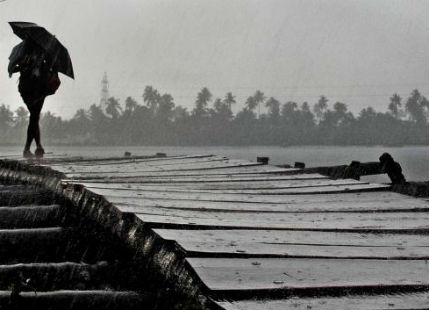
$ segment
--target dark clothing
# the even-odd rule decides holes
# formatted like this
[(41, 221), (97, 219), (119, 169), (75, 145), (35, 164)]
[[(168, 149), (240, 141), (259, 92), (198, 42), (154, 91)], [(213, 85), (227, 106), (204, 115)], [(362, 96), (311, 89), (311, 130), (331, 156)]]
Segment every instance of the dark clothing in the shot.
[(22, 73), (21, 71), (21, 75), (19, 79), (18, 89), (23, 100), (25, 104), (29, 107), (38, 99), (44, 98), (43, 84), (41, 80), (29, 74)]
[(60, 85), (60, 81), (57, 73), (53, 71), (49, 71), (47, 72), (42, 72), (41, 76), (37, 77), (32, 74), (28, 72), (22, 72), (19, 80), (18, 89), (25, 104), (29, 107), (36, 101), (43, 100), (47, 96), (54, 94)]
[(26, 105), (30, 108), (37, 102), (44, 101), (44, 97), (54, 94), (60, 85), (58, 74), (51, 64), (52, 64), (51, 60), (42, 49), (33, 43), (28, 41), (24, 41), (14, 49), (15, 51), (11, 56), (9, 67), (9, 74), (16, 72), (20, 72), (20, 76), (18, 89)]
[(29, 125), (28, 125), (26, 142), (23, 153), (23, 157), (33, 157), (30, 148), (33, 140), (35, 140), (37, 147), (35, 154), (36, 157), (43, 157), (44, 151), (41, 143), (39, 121), (45, 98), (50, 95), (54, 94), (59, 87), (61, 83), (58, 76), (58, 71), (52, 61), (51, 57), (39, 46), (29, 40), (25, 40), (20, 44), (15, 46), (9, 58), (10, 62), (8, 68), (9, 76), (16, 72), (20, 72), (20, 77), (18, 87), (20, 94), (30, 113)]

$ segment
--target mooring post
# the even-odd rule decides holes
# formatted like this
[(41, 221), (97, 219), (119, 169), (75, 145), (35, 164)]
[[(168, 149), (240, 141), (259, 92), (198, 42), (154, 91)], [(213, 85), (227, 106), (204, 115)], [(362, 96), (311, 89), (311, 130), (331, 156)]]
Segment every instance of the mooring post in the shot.
[(295, 168), (304, 169), (305, 167), (305, 163), (301, 162), (295, 162), (294, 167)]
[(406, 183), (406, 179), (402, 173), (402, 169), (399, 163), (395, 162), (391, 155), (388, 153), (384, 153), (379, 157), (381, 168), (381, 172), (383, 173), (387, 173), (393, 185), (394, 184), (402, 184)]
[(257, 160), (258, 163), (267, 164), (269, 163), (269, 157), (259, 156), (258, 155)]
[(361, 163), (358, 161), (353, 161), (345, 168), (343, 176), (344, 179), (351, 179), (360, 180), (361, 170)]

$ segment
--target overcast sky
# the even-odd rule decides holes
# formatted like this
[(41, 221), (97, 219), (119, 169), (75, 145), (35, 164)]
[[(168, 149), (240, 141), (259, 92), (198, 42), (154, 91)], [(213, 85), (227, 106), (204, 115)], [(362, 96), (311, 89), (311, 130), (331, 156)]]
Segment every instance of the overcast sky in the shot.
[(429, 92), (429, 0), (318, 0), (72, 0), (7, 0), (0, 3), (0, 101), (15, 109), (22, 104), (17, 88), (17, 73), (9, 80), (7, 72), (8, 57), (13, 46), (21, 41), (10, 30), (7, 21), (30, 21), (44, 26), (58, 37), (68, 48), (73, 61), (76, 81), (61, 75), (62, 85), (56, 94), (46, 100), (45, 109), (70, 118), (78, 108), (88, 108), (90, 104), (99, 102), (102, 74), (106, 71), (110, 81), (110, 95), (123, 100), (130, 95), (140, 101), (144, 86), (151, 85), (160, 91), (172, 94), (176, 102), (191, 109), (198, 90), (206, 85), (215, 96), (222, 96), (231, 90), (239, 101), (235, 109), (241, 108), (246, 97), (258, 89), (283, 101), (289, 100), (315, 102), (320, 94), (327, 96), (331, 104), (337, 101), (346, 102), (354, 113), (369, 105), (385, 111), (390, 95), (396, 92), (406, 97), (412, 89), (419, 88), (426, 97)]

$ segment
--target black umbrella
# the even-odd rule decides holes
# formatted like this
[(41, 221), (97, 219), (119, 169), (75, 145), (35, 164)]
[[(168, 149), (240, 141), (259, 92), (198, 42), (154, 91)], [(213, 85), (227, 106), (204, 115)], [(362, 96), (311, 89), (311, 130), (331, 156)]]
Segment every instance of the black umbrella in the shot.
[[(55, 36), (50, 33), (44, 28), (34, 23), (24, 22), (8, 22), (17, 36), (24, 40), (30, 40), (41, 48), (50, 56), (52, 63), (56, 70), (74, 79), (74, 75), (72, 63), (68, 51)], [(17, 48), (16, 52), (19, 52), (20, 48), (18, 44), (14, 49)], [(11, 56), (13, 56), (14, 52), (13, 50)]]
[(10, 76), (13, 72), (14, 68), (16, 64), (19, 60), (21, 58), (25, 55), (26, 46), (24, 41), (20, 43), (13, 48), (11, 53), (9, 57), (10, 62), (9, 63), (8, 70)]

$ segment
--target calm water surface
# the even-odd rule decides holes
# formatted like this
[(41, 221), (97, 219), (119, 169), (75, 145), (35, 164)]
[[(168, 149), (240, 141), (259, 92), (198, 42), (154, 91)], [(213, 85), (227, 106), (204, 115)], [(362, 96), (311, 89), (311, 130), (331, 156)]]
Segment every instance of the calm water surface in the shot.
[[(384, 152), (389, 152), (393, 157), (397, 161), (401, 164), (405, 175), (408, 180), (429, 180), (429, 146), (382, 147), (382, 146), (371, 147), (351, 146), (340, 147), (336, 146), (312, 146), (290, 147), (270, 147), (260, 146), (238, 147), (171, 147), (165, 146), (123, 147), (81, 147), (59, 146), (46, 146), (46, 151), (55, 154), (60, 154), (90, 156), (122, 156), (125, 151), (132, 152), (133, 155), (150, 155), (160, 151), (171, 155), (194, 154), (214, 154), (237, 159), (244, 159), (255, 161), (257, 156), (269, 156), (271, 164), (292, 164), (297, 161), (306, 163), (306, 167), (315, 166), (334, 165), (347, 164), (354, 160), (363, 162), (368, 161), (378, 161), (378, 157)], [(0, 156), (21, 154), (21, 147), (0, 147)], [(375, 177), (368, 177), (371, 181), (384, 182), (388, 181), (387, 177), (381, 176)]]

